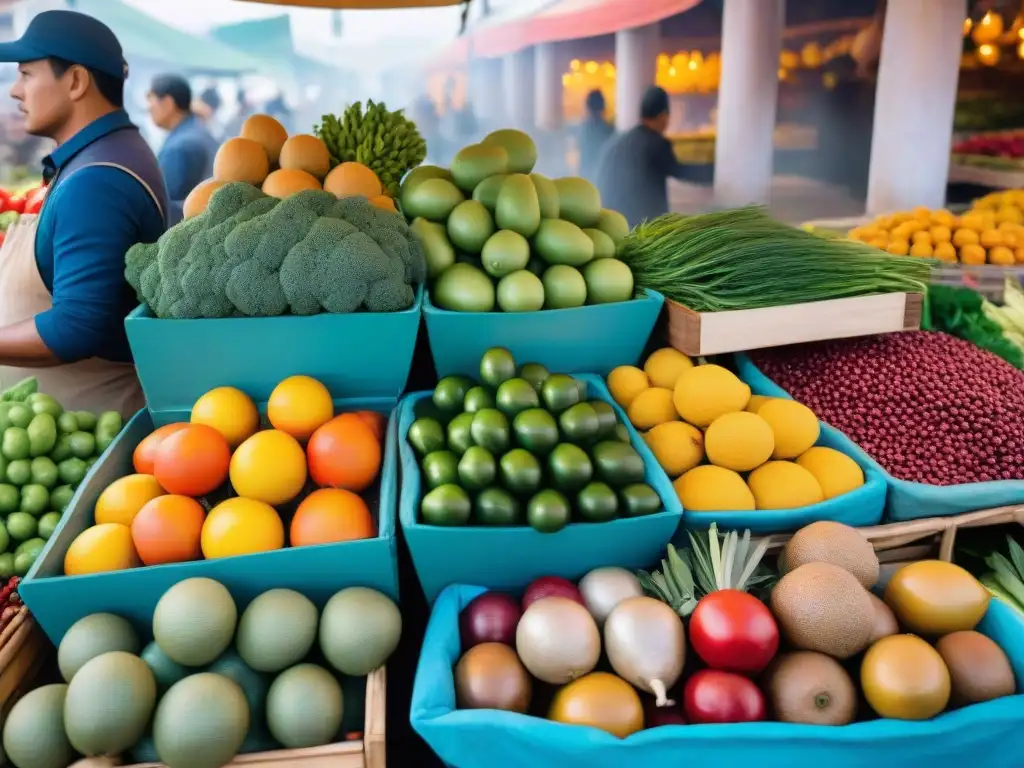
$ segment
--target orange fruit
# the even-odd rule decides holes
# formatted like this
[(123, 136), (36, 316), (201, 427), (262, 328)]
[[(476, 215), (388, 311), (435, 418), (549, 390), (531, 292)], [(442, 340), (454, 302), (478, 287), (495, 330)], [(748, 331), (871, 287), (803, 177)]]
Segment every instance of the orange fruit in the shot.
[(292, 376), (279, 383), (272, 392), (269, 398), (267, 412), (268, 418), (273, 427), (289, 434), (299, 440), (305, 441), (322, 425), (334, 417), (334, 406), (330, 393), (322, 383), (308, 376)]
[(306, 457), (301, 445), (294, 437), (280, 430), (267, 430), (255, 433), (238, 447), (231, 459), (229, 473), (231, 483), (238, 495), (276, 506), (287, 503), (297, 497), (304, 487), (307, 476)]
[(227, 442), (221, 433), (211, 427), (201, 424), (191, 424), (165, 438), (160, 444), (155, 460), (153, 473), (160, 485), (169, 493), (190, 496), (202, 496), (215, 490), (227, 480), (231, 452)]
[(201, 535), (201, 548), (207, 560), (281, 549), (284, 545), (284, 526), (275, 509), (264, 502), (240, 497), (226, 500), (212, 509), (203, 524)]
[(64, 570), (66, 575), (73, 576), (121, 570), (132, 568), (140, 564), (129, 527), (118, 523), (104, 523), (87, 528), (73, 540), (65, 555)]
[(131, 523), (131, 535), (136, 550), (142, 562), (147, 566), (196, 560), (202, 558), (200, 538), (206, 514), (201, 504), (189, 497), (178, 495), (164, 495), (153, 499), (142, 507)]
[(365, 539), (376, 536), (375, 525), (368, 507), (358, 495), (344, 489), (324, 488), (313, 492), (300, 503), (292, 519), (290, 530), (290, 542), (292, 547)]
[(96, 503), (94, 515), (96, 524), (111, 523), (118, 523), (130, 527), (135, 516), (150, 501), (166, 493), (152, 474), (132, 474), (116, 480), (103, 490)]
[(371, 428), (379, 443), (383, 443), (387, 424), (387, 417), (375, 411), (362, 410), (353, 413), (366, 422)]
[(310, 476), (317, 485), (324, 487), (342, 488), (359, 493), (365, 490), (374, 482), (380, 470), (382, 454), (381, 446), (373, 431), (364, 419), (352, 413), (346, 413), (338, 416), (320, 427), (308, 441), (307, 454)]
[(152, 474), (157, 450), (163, 441), (170, 435), (187, 427), (188, 423), (182, 422), (169, 424), (158, 428), (140, 442), (133, 453), (133, 465), (136, 472), (140, 474)]
[(212, 427), (222, 434), (230, 447), (235, 448), (259, 429), (260, 419), (258, 410), (251, 398), (239, 389), (232, 387), (218, 387), (208, 392), (198, 399), (193, 407), (190, 420), (192, 424), (202, 424)]

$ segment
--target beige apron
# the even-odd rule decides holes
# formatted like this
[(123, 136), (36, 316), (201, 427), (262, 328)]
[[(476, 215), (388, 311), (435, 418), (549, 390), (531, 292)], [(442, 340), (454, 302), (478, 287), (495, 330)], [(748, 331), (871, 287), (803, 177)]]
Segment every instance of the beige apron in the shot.
[[(50, 367), (30, 368), (0, 367), (0, 391), (27, 377), (35, 376), (39, 383), (39, 390), (53, 396), (69, 410), (117, 411), (127, 418), (146, 405), (134, 365), (91, 358), (82, 361)], [(0, 328), (30, 319), (52, 307), (52, 296), (46, 288), (38, 271), (35, 249), (38, 215), (23, 215), (9, 229), (0, 251)], [(159, 205), (157, 198), (141, 178), (123, 166), (98, 163), (92, 165), (111, 165), (135, 177)]]

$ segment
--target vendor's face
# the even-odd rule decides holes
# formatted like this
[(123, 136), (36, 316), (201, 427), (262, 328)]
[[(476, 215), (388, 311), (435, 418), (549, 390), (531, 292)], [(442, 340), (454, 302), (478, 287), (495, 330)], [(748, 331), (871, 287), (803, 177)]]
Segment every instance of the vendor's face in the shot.
[(160, 97), (150, 92), (147, 97), (149, 112), (152, 120), (157, 127), (166, 130), (172, 125), (172, 119), (176, 111), (173, 100), (168, 96)]
[(18, 104), (19, 111), (25, 116), (25, 130), (34, 136), (55, 137), (70, 117), (78, 89), (78, 67), (73, 67), (58, 77), (47, 59), (19, 64), (19, 76), (10, 90), (10, 95)]

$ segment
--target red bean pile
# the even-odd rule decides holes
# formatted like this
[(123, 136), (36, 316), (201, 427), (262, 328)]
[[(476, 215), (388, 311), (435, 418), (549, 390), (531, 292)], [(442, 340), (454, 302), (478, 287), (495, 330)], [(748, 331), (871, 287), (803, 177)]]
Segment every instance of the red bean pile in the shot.
[(940, 486), (1001, 480), (1024, 480), (1024, 373), (995, 355), (945, 333), (916, 331), (762, 350), (750, 356), (763, 373), (829, 424), (846, 434), (897, 479)]

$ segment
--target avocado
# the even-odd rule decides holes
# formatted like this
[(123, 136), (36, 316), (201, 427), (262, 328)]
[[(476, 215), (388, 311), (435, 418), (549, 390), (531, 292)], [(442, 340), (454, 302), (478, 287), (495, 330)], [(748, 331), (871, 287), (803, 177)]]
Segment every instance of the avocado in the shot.
[(451, 311), (466, 312), (489, 312), (493, 310), (496, 299), (495, 286), (489, 277), (477, 267), (468, 263), (456, 263), (444, 271), (436, 281), (431, 292), (431, 298), (438, 307)]
[(463, 407), (465, 412), (470, 413), (474, 413), (484, 408), (491, 408), (495, 407), (495, 401), (493, 396), (487, 388), (478, 385), (469, 390), (466, 394)]
[(422, 470), (427, 488), (432, 489), (448, 484), (458, 482), (458, 468), (459, 460), (454, 452), (446, 450), (437, 450), (426, 455), (422, 462)]
[(470, 429), (470, 434), (475, 445), (483, 446), (495, 454), (502, 454), (508, 449), (510, 438), (510, 430), (508, 420), (502, 412), (496, 409), (482, 409), (472, 416), (472, 423)]
[(513, 378), (505, 381), (499, 386), (496, 395), (497, 408), (511, 418), (515, 418), (521, 412), (529, 409), (538, 408), (540, 404), (539, 397), (536, 391), (529, 382), (521, 378)]
[(585, 179), (578, 177), (565, 177), (553, 181), (559, 194), (560, 212), (560, 217), (575, 224), (579, 227), (597, 227), (601, 219), (601, 205), (599, 192), (593, 184)]
[(545, 407), (554, 414), (559, 414), (582, 400), (578, 383), (573, 377), (566, 374), (553, 374), (547, 378), (542, 387), (541, 394)]
[(502, 483), (506, 489), (517, 494), (528, 494), (535, 493), (540, 487), (542, 479), (542, 469), (536, 458), (528, 451), (522, 448), (516, 448), (503, 455), (499, 464)]
[(531, 237), (536, 233), (541, 222), (540, 204), (536, 189), (530, 177), (524, 174), (511, 174), (504, 180), (498, 195), (495, 212), (495, 221), (499, 229), (512, 230), (527, 238)]
[(631, 484), (643, 482), (645, 472), (643, 459), (631, 445), (616, 441), (607, 441), (596, 444), (592, 451), (593, 462), (598, 476), (610, 485), (619, 488)]
[(478, 491), (488, 487), (493, 483), (497, 472), (497, 464), (493, 454), (485, 448), (480, 446), (471, 446), (463, 455), (458, 464), (458, 475), (461, 486), (469, 491)]
[[(205, 671), (225, 677), (234, 682), (242, 689), (249, 707), (250, 717), (250, 724), (247, 735), (255, 736), (260, 732), (265, 724), (265, 706), (269, 685), (268, 678), (256, 671), (245, 662), (240, 655), (229, 651), (215, 661)], [(287, 630), (286, 616), (281, 618), (281, 622)], [(262, 638), (254, 637), (250, 639), (259, 642)], [(314, 640), (316, 636), (316, 627), (314, 623)]]
[(451, 182), (452, 178), (451, 173), (446, 169), (433, 165), (421, 165), (409, 171), (401, 182), (401, 193), (404, 195), (407, 190), (428, 179), (442, 179)]
[(537, 363), (526, 363), (519, 367), (519, 376), (528, 381), (535, 390), (539, 393), (544, 382), (550, 374), (546, 367)]
[(64, 707), (68, 686), (61, 684), (50, 684), (31, 690), (15, 702), (6, 719), (2, 736), (5, 759), (2, 764), (35, 768), (64, 768), (75, 760), (75, 751), (68, 740), (64, 725)]
[(594, 243), (579, 227), (572, 223), (561, 219), (544, 219), (540, 223), (532, 242), (536, 253), (549, 264), (560, 264), (577, 267), (585, 264), (594, 258)]
[(556, 490), (547, 489), (540, 492), (530, 499), (527, 506), (527, 520), (531, 527), (542, 533), (553, 533), (562, 529), (570, 522), (571, 510), (569, 503), (565, 496)]
[(662, 508), (661, 500), (653, 488), (645, 483), (637, 483), (626, 486), (619, 491), (624, 511), (631, 517), (642, 516), (659, 512)]
[(558, 444), (559, 436), (559, 430), (554, 418), (549, 412), (541, 408), (535, 408), (519, 413), (514, 419), (513, 428), (519, 445), (536, 454), (546, 455)]
[(169, 658), (184, 666), (203, 666), (213, 661), (230, 645), (235, 633), (238, 612), (233, 597), (224, 585), (210, 578), (194, 577), (175, 583), (159, 599), (153, 613), (153, 633), (155, 641)]
[(425, 417), (415, 420), (407, 432), (407, 440), (420, 456), (425, 456), (435, 451), (443, 449), (445, 445), (445, 435), (443, 427), (437, 420)]
[(473, 521), (482, 526), (513, 526), (521, 524), (521, 507), (518, 500), (505, 489), (495, 487), (484, 490), (476, 497), (473, 508)]
[(324, 607), (321, 617), (319, 637), (321, 651), (332, 667), (345, 676), (364, 676), (381, 667), (397, 648), (401, 636), (402, 615), (395, 603), (387, 596), (376, 590), (364, 587), (348, 587), (334, 594)]
[(502, 129), (491, 132), (483, 139), (482, 143), (488, 145), (497, 145), (503, 147), (508, 153), (508, 171), (514, 173), (529, 174), (533, 169), (537, 161), (538, 154), (536, 145), (531, 137), (524, 132), (516, 129)]
[(271, 685), (267, 697), (267, 722), (272, 736), (287, 749), (297, 749), (323, 746), (333, 741), (338, 734), (342, 721), (344, 704), (342, 689), (335, 676), (322, 667), (307, 662), (292, 667), (278, 675)]
[(567, 492), (578, 491), (591, 481), (593, 474), (593, 466), (589, 457), (580, 447), (569, 443), (560, 443), (552, 451), (548, 458), (548, 468), (555, 486)]
[(423, 217), (431, 221), (445, 223), (454, 208), (466, 198), (453, 183), (441, 178), (431, 178), (418, 183), (403, 191), (401, 201), (402, 209), (407, 218)]
[(605, 483), (598, 481), (593, 481), (580, 490), (577, 495), (577, 508), (582, 519), (588, 522), (605, 522), (614, 518), (618, 510), (618, 500), (613, 489)]
[(411, 222), (410, 227), (413, 234), (419, 239), (423, 249), (427, 267), (428, 277), (432, 279), (437, 277), (446, 269), (455, 263), (455, 252), (449, 239), (444, 225), (429, 221), (419, 216)]
[(64, 680), (69, 683), (80, 668), (93, 658), (112, 651), (123, 651), (134, 654), (139, 652), (141, 645), (138, 635), (130, 623), (122, 617), (109, 613), (95, 613), (81, 618), (68, 629), (59, 643), (57, 658), (59, 670)]
[(611, 237), (599, 229), (591, 228), (584, 228), (583, 232), (592, 240), (594, 247), (593, 259), (612, 258), (616, 255), (616, 246)]
[(630, 231), (629, 225), (625, 217), (620, 213), (616, 211), (608, 209), (601, 209), (596, 228), (602, 231), (610, 237), (616, 246), (627, 237)]
[(70, 743), (80, 753), (86, 755), (118, 755), (130, 748), (143, 737), (156, 703), (157, 687), (154, 676), (148, 665), (136, 655), (122, 651), (112, 651), (93, 658), (82, 666), (68, 685), (64, 706), (64, 724)]
[[(432, 397), (434, 405), (441, 411), (448, 414), (456, 414), (462, 411), (466, 394), (474, 385), (473, 381), (466, 376), (450, 375), (441, 379), (436, 386)], [(437, 450), (434, 446), (431, 450)], [(425, 453), (430, 451), (422, 451)]]
[(461, 413), (449, 422), (447, 430), (447, 440), (449, 449), (460, 458), (471, 446), (475, 444), (471, 433), (471, 429), (475, 414), (471, 413)]
[(578, 444), (589, 444), (597, 438), (600, 427), (600, 420), (596, 411), (589, 403), (581, 402), (570, 407), (561, 413), (559, 417), (559, 426), (566, 441)]
[(315, 605), (307, 597), (294, 590), (279, 588), (264, 592), (251, 601), (240, 617), (235, 642), (235, 649), (242, 662), (252, 670), (265, 673), (278, 673), (298, 663), (307, 656), (316, 639), (319, 613)]
[(503, 347), (495, 347), (486, 351), (481, 358), (480, 367), (480, 379), (487, 385), (494, 388), (498, 387), (505, 381), (516, 376), (516, 362), (511, 352)]
[(523, 235), (511, 230), (499, 230), (489, 237), (483, 245), (481, 251), (481, 262), (485, 271), (493, 277), (500, 278), (526, 267), (530, 257), (530, 244)]
[(562, 264), (556, 264), (547, 268), (542, 277), (545, 293), (545, 306), (549, 309), (562, 309), (580, 307), (586, 303), (587, 293), (587, 286), (583, 276), (576, 268)]
[(482, 203), (474, 200), (466, 200), (455, 207), (447, 221), (447, 234), (454, 246), (464, 252), (471, 254), (479, 254), (494, 232), (494, 223), (492, 215)]
[(423, 524), (439, 526), (465, 526), (469, 521), (471, 513), (471, 502), (469, 496), (463, 488), (454, 484), (447, 484), (431, 490), (423, 497), (420, 507)]
[(560, 205), (558, 191), (554, 183), (550, 178), (538, 173), (531, 173), (530, 176), (534, 183), (539, 199), (542, 218), (555, 219), (559, 217)]
[(508, 170), (509, 160), (509, 155), (505, 148), (497, 144), (470, 144), (458, 151), (451, 162), (451, 173), (453, 181), (458, 188), (467, 194), (471, 194), (481, 181), (493, 175), (504, 173)]
[(507, 174), (501, 173), (489, 177), (481, 181), (474, 190), (472, 195), (472, 199), (480, 202), (493, 214), (496, 208), (498, 195)]

